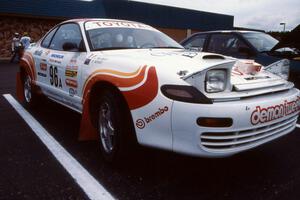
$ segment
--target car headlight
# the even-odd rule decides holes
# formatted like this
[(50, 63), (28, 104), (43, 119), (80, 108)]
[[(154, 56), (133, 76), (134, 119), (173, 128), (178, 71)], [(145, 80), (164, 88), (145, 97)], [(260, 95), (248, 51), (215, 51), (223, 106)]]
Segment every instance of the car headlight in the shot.
[(198, 90), (195, 87), (187, 85), (162, 85), (161, 88), (162, 93), (167, 97), (173, 100), (191, 103), (197, 103), (208, 104), (212, 104), (212, 101), (209, 99), (203, 94)]
[(281, 60), (277, 62), (271, 64), (265, 67), (265, 71), (266, 70), (272, 73), (277, 75), (286, 80), (288, 80), (289, 76), (289, 72), (290, 64), (289, 60), (285, 59)]
[(214, 69), (207, 71), (205, 79), (205, 88), (206, 92), (211, 93), (221, 92), (225, 90), (226, 86), (227, 78), (227, 70), (219, 69)]

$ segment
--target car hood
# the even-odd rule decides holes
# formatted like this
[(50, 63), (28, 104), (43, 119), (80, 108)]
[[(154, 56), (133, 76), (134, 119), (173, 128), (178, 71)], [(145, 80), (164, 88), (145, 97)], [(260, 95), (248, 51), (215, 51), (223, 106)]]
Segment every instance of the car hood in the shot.
[[(111, 61), (115, 65), (121, 66), (125, 64), (128, 66), (133, 66), (137, 67), (142, 66), (155, 66), (160, 75), (164, 75), (164, 79), (168, 79), (169, 81), (183, 79), (191, 76), (202, 71), (212, 68), (217, 68), (220, 66), (227, 65), (228, 68), (232, 68), (236, 64), (237, 59), (216, 54), (192, 51), (180, 49), (140, 49), (136, 50), (132, 49), (130, 50), (123, 50), (103, 51), (96, 54), (101, 57), (107, 62)], [(242, 84), (253, 83), (278, 81), (282, 80), (281, 78), (268, 72), (264, 70), (259, 71), (261, 72), (250, 75), (239, 73), (234, 72), (231, 74), (231, 78), (232, 84)], [(270, 77), (266, 80), (261, 77)]]

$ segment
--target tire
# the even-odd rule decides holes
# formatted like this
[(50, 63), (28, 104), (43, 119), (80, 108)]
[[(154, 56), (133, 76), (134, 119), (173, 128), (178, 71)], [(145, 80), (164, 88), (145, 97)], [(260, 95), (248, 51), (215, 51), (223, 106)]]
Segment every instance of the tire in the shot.
[(134, 134), (132, 127), (132, 121), (129, 117), (129, 112), (126, 108), (122, 99), (118, 93), (112, 90), (106, 89), (100, 92), (96, 105), (96, 118), (97, 130), (99, 137), (100, 149), (104, 159), (109, 163), (120, 163), (123, 159), (128, 157), (130, 153), (131, 148), (130, 141), (130, 135)]
[(33, 107), (35, 104), (36, 99), (36, 95), (34, 94), (33, 89), (32, 81), (29, 75), (25, 73), (22, 78), (23, 84), (23, 89), (24, 101), (22, 102), (24, 106), (29, 107)]

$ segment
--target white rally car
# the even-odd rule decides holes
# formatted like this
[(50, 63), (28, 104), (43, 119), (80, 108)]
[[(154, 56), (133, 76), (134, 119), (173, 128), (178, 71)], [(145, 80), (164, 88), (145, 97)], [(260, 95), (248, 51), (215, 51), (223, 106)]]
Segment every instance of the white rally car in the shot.
[(231, 58), (209, 53), (201, 53), (185, 49), (166, 35), (147, 25), (131, 21), (100, 19), (79, 19), (64, 22), (56, 26), (45, 35), (37, 44), (26, 51), (20, 61), (20, 71), (17, 76), (17, 97), (26, 104), (32, 105), (41, 93), (50, 99), (82, 114), (79, 139), (83, 140), (98, 139), (104, 159), (114, 161), (128, 149), (133, 142), (143, 145), (164, 149), (180, 153), (205, 157), (220, 157), (227, 156), (250, 149), (291, 132), (295, 127), (299, 110), (299, 90), (294, 87), (293, 83), (286, 81), (288, 73), (288, 63), (284, 60), (267, 67), (263, 67), (251, 61), (241, 61)]

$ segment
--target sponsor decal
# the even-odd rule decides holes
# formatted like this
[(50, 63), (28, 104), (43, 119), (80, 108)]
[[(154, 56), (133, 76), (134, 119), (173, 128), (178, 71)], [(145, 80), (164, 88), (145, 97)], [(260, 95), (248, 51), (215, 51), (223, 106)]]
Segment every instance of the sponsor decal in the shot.
[(112, 21), (105, 20), (101, 21), (97, 21), (91, 22), (86, 24), (86, 29), (88, 30), (97, 28), (102, 27), (114, 27), (131, 28), (147, 29), (151, 29), (152, 30), (153, 28), (147, 25), (135, 22), (123, 21), (118, 21), (116, 20)]
[(67, 70), (73, 70), (77, 71), (78, 69), (77, 61), (77, 57), (73, 57), (70, 61), (68, 65), (66, 67)]
[(72, 58), (70, 61), (70, 65), (73, 65), (77, 63), (77, 61), (76, 57)]
[(75, 80), (70, 79), (66, 79), (65, 81), (66, 85), (70, 87), (77, 88), (78, 86), (77, 81)]
[(184, 77), (188, 72), (187, 70), (181, 70), (178, 72), (177, 73), (180, 77)]
[(38, 75), (42, 77), (47, 77), (47, 74), (40, 72), (38, 72)]
[(107, 59), (97, 56), (96, 58), (92, 59), (92, 62), (96, 64), (102, 64), (104, 60), (105, 60)]
[(65, 74), (66, 77), (77, 77), (77, 71), (74, 70), (66, 69)]
[(34, 53), (34, 55), (39, 56), (41, 56), (43, 52), (43, 50), (36, 50)]
[(193, 58), (199, 54), (197, 52), (187, 51), (189, 52), (185, 52), (181, 55), (183, 56), (190, 57), (188, 58)]
[(137, 128), (142, 129), (147, 125), (145, 124), (148, 124), (152, 122), (164, 114), (169, 111), (169, 110), (168, 106), (164, 106), (163, 108), (159, 108), (156, 112), (151, 115), (147, 117), (145, 117), (142, 119), (140, 119), (136, 120), (136, 124)]
[(72, 97), (77, 94), (77, 90), (73, 89), (74, 88), (69, 88), (69, 95)]
[(40, 70), (45, 71), (47, 71), (47, 64), (46, 63), (42, 63), (41, 61), (40, 66)]
[[(56, 100), (61, 101), (61, 96), (57, 94), (58, 93), (51, 91), (53, 90), (46, 90), (48, 94), (50, 94), (52, 98), (54, 98)], [(64, 103), (78, 110), (80, 110), (80, 108), (77, 104), (72, 101), (64, 101)]]
[(76, 65), (67, 65), (66, 68), (68, 70), (73, 70), (77, 71), (78, 70), (78, 66)]
[(48, 50), (45, 52), (45, 56), (48, 56), (50, 54), (50, 50)]
[(51, 56), (52, 58), (63, 59), (64, 55), (60, 54), (51, 54)]
[(137, 128), (142, 129), (145, 127), (145, 121), (142, 119), (138, 119), (137, 121), (136, 119), (136, 124)]
[(61, 64), (61, 61), (54, 59), (50, 58), (49, 61), (49, 62), (59, 64)]
[(283, 103), (277, 105), (271, 106), (265, 108), (260, 106), (256, 106), (256, 109), (252, 112), (250, 120), (252, 125), (257, 125), (257, 124), (269, 122), (292, 114), (299, 111), (300, 109), (300, 97), (298, 96), (296, 100), (289, 101), (285, 100)]

